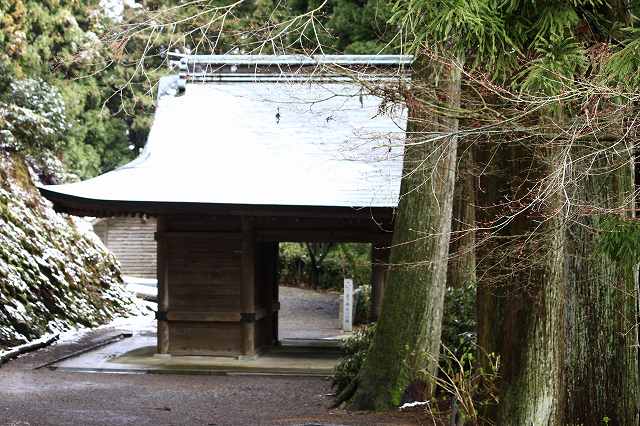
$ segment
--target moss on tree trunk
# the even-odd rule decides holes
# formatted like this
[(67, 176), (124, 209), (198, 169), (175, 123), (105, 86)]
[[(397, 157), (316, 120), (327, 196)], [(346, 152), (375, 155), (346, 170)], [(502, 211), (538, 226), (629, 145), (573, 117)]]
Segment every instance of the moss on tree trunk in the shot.
[[(635, 278), (635, 265), (621, 265), (606, 257), (599, 246), (602, 219), (597, 209), (618, 209), (629, 205), (633, 188), (632, 162), (629, 153), (617, 153), (619, 164), (612, 164), (612, 153), (594, 162), (582, 149), (573, 148), (571, 176), (537, 210), (513, 221), (485, 241), (479, 241), (478, 342), (483, 351), (494, 352), (501, 357), (499, 407), (483, 413), (500, 424), (574, 424), (597, 425), (607, 417), (611, 424), (638, 424), (637, 284)], [(533, 155), (522, 148), (502, 148), (478, 156), (480, 164), (490, 158), (495, 163), (480, 180), (478, 218), (481, 227), (490, 225), (490, 217), (508, 216), (508, 211), (496, 211), (501, 199), (519, 200), (523, 188), (532, 188), (526, 182), (535, 182), (562, 166), (553, 150), (541, 147)], [(546, 170), (543, 175), (533, 176), (531, 170)], [(574, 158), (586, 158), (583, 165)]]
[[(502, 188), (483, 198), (489, 211), (500, 201), (521, 199), (524, 203), (508, 204), (508, 211), (492, 212), (502, 216), (498, 222), (487, 220), (487, 225), (498, 226), (496, 234), (487, 234), (486, 238), (495, 241), (484, 250), (481, 262), (485, 262), (479, 279), (478, 300), (478, 339), (483, 351), (500, 355), (500, 404), (494, 412), (485, 413), (503, 425), (558, 425), (562, 412), (563, 379), (562, 356), (564, 352), (563, 305), (565, 285), (563, 252), (564, 240), (561, 188), (554, 189), (554, 183), (549, 180), (560, 163), (559, 150), (538, 145), (530, 146), (513, 143), (506, 147), (499, 148), (499, 162), (503, 172), (498, 178), (506, 180)], [(545, 186), (547, 190), (542, 199), (535, 198)], [(486, 218), (487, 210), (481, 214)]]
[[(450, 232), (456, 161), (458, 120), (447, 115), (460, 104), (460, 69), (444, 66), (437, 70), (418, 59), (414, 73), (412, 98), (408, 98), (409, 116), (408, 142), (405, 146), (404, 171), (401, 187), (401, 198), (395, 220), (393, 242), (390, 258), (391, 266), (382, 309), (372, 346), (358, 378), (358, 387), (352, 401), (355, 407), (363, 409), (385, 409), (399, 404), (404, 391), (422, 369), (435, 376), (438, 361)], [(421, 102), (423, 93), (426, 99), (444, 99), (440, 111), (428, 110)], [(433, 87), (434, 73), (438, 74), (437, 83)], [(432, 391), (427, 383), (426, 394)]]
[[(609, 418), (612, 424), (629, 425), (638, 423), (639, 396), (638, 392), (637, 327), (637, 290), (635, 265), (616, 263), (605, 254), (599, 246), (603, 215), (591, 215), (579, 217), (575, 223), (567, 229), (567, 257), (568, 283), (566, 320), (568, 349), (566, 361), (567, 395), (566, 421), (576, 424), (602, 424), (603, 418)], [(630, 208), (629, 197), (633, 192), (633, 160), (628, 152), (619, 151), (617, 158), (622, 164), (611, 172), (610, 159), (601, 158), (595, 163), (589, 163), (590, 172), (580, 185), (573, 188), (573, 199), (584, 205), (615, 209), (625, 205)], [(583, 169), (577, 172), (587, 175)]]

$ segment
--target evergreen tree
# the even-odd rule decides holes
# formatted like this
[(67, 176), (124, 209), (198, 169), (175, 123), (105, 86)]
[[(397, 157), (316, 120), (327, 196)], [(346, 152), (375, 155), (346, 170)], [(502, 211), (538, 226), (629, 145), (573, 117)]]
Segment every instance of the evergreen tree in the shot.
[[(422, 57), (414, 68), (413, 89), (408, 103), (416, 106), (410, 110), (408, 132), (411, 136), (405, 145), (401, 198), (394, 224), (393, 243), (389, 260), (393, 267), (388, 274), (382, 308), (371, 348), (358, 377), (339, 399), (347, 399), (353, 391), (353, 405), (362, 409), (383, 409), (399, 405), (408, 386), (413, 386), (416, 394), (430, 395), (434, 389), (434, 381), (423, 381), (419, 374), (424, 369), (430, 377), (435, 377), (438, 362), (447, 266), (447, 256), (450, 236), (457, 147), (457, 119), (436, 110), (450, 111), (459, 107), (460, 97), (460, 68), (435, 65)], [(435, 111), (418, 102), (411, 102), (414, 96), (418, 99), (442, 99)]]
[[(495, 352), (501, 357), (499, 406), (486, 414), (501, 424), (549, 424), (598, 422), (607, 418), (621, 424), (637, 424), (638, 375), (637, 356), (637, 292), (631, 266), (638, 262), (632, 249), (620, 266), (608, 264), (597, 242), (611, 232), (602, 227), (604, 215), (614, 213), (623, 219), (631, 208), (634, 125), (623, 117), (633, 109), (634, 94), (603, 88), (602, 84), (636, 90), (632, 77), (638, 70), (634, 31), (623, 29), (635, 22), (628, 14), (625, 2), (487, 1), (414, 1), (398, 3), (396, 17), (411, 36), (418, 53), (439, 62), (442, 51), (465, 52), (467, 73), (462, 76), (462, 89), (477, 96), (462, 98), (462, 109), (440, 109), (464, 123), (459, 131), (451, 130), (463, 143), (475, 141), (478, 161), (478, 223), (481, 228), (478, 251), (478, 338), (482, 353)], [(356, 406), (382, 408), (397, 404), (404, 388), (422, 368), (433, 378), (433, 365), (426, 361), (439, 355), (432, 345), (423, 361), (414, 363), (409, 355), (424, 351), (414, 333), (398, 333), (398, 329), (416, 330), (395, 313), (401, 309), (416, 324), (423, 324), (402, 291), (412, 294), (420, 286), (437, 306), (440, 299), (428, 289), (440, 286), (427, 271), (404, 281), (390, 274), (390, 289), (402, 283), (397, 293), (387, 295), (372, 349), (357, 381)], [(407, 201), (401, 201), (395, 235), (416, 242), (401, 231), (408, 223), (413, 230), (417, 223), (403, 221), (404, 214), (416, 219), (436, 213), (427, 206), (407, 212)], [(432, 316), (430, 325), (421, 329), (429, 343), (439, 339), (438, 318)], [(420, 96), (422, 108), (436, 109), (444, 97)], [(410, 260), (397, 241), (392, 264)], [(433, 255), (423, 251), (418, 262), (434, 263)], [(424, 235), (437, 235), (442, 228), (422, 227)], [(449, 195), (436, 191), (446, 207)], [(384, 372), (389, 383), (387, 388), (380, 384)], [(419, 94), (420, 74), (412, 90)], [(392, 318), (397, 328), (382, 326)], [(613, 389), (623, 389), (622, 399)], [(608, 371), (596, 377), (593, 371)]]

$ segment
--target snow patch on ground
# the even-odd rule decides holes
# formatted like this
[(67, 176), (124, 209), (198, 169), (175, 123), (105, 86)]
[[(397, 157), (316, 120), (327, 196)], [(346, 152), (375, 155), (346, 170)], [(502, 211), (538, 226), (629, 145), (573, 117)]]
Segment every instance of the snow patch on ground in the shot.
[(428, 401), (416, 401), (412, 402), (406, 403), (399, 407), (399, 410), (403, 410), (405, 409), (418, 407), (423, 406), (427, 406), (431, 403)]

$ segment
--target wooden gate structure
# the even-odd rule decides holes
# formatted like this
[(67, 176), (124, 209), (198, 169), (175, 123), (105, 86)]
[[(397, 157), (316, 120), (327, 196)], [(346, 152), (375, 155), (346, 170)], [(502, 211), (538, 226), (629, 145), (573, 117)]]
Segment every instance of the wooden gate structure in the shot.
[(410, 56), (267, 56), (215, 55), (181, 57), (181, 75), (161, 79), (155, 119), (145, 148), (136, 160), (112, 172), (78, 183), (40, 187), (41, 192), (58, 211), (76, 215), (99, 217), (149, 215), (157, 218), (158, 346), (159, 354), (252, 356), (278, 342), (278, 242), (372, 242), (374, 305), (379, 309), (383, 288), (386, 254), (391, 243), (394, 208), (398, 205), (407, 109), (381, 99), (382, 88), (407, 83)]

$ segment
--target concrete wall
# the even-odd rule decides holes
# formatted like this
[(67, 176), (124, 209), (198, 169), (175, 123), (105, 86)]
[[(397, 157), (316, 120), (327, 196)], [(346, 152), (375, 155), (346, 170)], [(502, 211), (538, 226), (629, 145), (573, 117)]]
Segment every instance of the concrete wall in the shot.
[(94, 224), (94, 231), (119, 260), (123, 274), (143, 278), (156, 278), (157, 271), (156, 266), (157, 255), (156, 250), (157, 245), (154, 236), (156, 229), (156, 222), (155, 218), (122, 217), (101, 219)]

